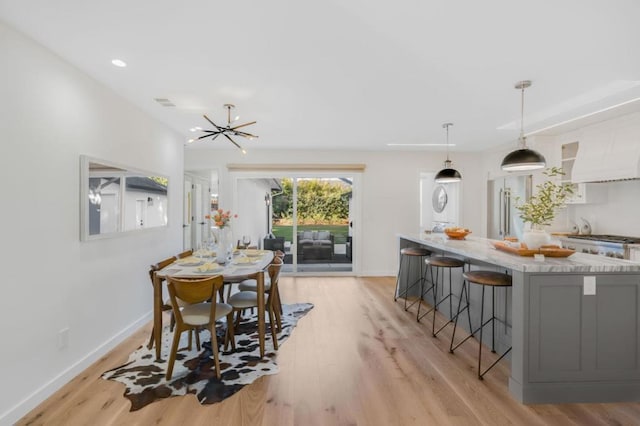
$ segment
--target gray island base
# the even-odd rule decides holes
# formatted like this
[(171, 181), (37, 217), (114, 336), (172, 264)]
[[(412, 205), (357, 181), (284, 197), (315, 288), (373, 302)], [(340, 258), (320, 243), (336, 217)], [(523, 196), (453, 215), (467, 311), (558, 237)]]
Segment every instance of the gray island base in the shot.
[[(512, 274), (513, 285), (504, 296), (502, 291), (496, 292), (496, 315), (501, 323), (496, 328), (497, 349), (500, 353), (511, 345), (509, 391), (517, 400), (526, 403), (611, 402), (640, 401), (640, 264), (601, 256), (577, 253), (567, 258), (546, 258), (540, 261), (496, 250), (489, 239), (469, 237), (465, 240), (450, 240), (443, 234), (426, 234), (419, 236), (398, 235), (399, 247), (425, 247), (436, 254), (458, 257), (470, 263), (472, 269), (489, 269)], [(472, 323), (475, 328), (479, 323), (480, 293), (471, 286)], [(460, 272), (453, 275), (454, 311), (457, 306), (462, 277)], [(401, 278), (415, 279), (420, 272), (417, 268), (401, 270)], [(439, 306), (441, 315), (450, 316), (448, 303)], [(485, 330), (485, 344), (491, 340), (491, 327)], [(458, 326), (464, 326), (465, 321), (460, 321)]]

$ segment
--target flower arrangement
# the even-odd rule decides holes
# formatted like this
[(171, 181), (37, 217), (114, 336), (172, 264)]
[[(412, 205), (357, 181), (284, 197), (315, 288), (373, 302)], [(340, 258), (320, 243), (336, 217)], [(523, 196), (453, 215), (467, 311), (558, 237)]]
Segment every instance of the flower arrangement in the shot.
[[(556, 183), (551, 180), (546, 180), (545, 182), (536, 186), (537, 190), (537, 194), (533, 196), (527, 201), (520, 204), (517, 198), (515, 207), (520, 211), (520, 216), (523, 221), (531, 223), (532, 228), (539, 228), (551, 224), (558, 210), (565, 207), (567, 199), (575, 192), (571, 183)], [(556, 167), (551, 167), (542, 172), (543, 174), (550, 178), (564, 175), (563, 169)]]
[(229, 210), (225, 211), (223, 209), (219, 209), (212, 214), (205, 216), (207, 219), (211, 219), (215, 222), (213, 223), (220, 228), (223, 228), (230, 225), (231, 218), (236, 218), (239, 216), (235, 213), (233, 216)]

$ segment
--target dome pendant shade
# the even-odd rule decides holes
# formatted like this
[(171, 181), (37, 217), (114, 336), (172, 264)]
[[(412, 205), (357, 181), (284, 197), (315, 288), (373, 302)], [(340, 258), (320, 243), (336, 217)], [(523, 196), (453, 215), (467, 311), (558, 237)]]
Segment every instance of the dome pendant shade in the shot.
[(544, 156), (536, 151), (528, 148), (526, 143), (526, 139), (524, 135), (524, 90), (532, 85), (530, 80), (526, 80), (516, 83), (515, 88), (521, 91), (521, 124), (519, 141), (521, 148), (511, 152), (504, 158), (501, 165), (501, 169), (505, 171), (525, 171), (541, 169), (546, 166), (546, 160)]
[(437, 183), (452, 183), (461, 181), (462, 177), (460, 173), (456, 170), (451, 167), (452, 163), (449, 158), (449, 127), (453, 125), (453, 123), (445, 123), (441, 126), (446, 129), (447, 153), (447, 158), (444, 164), (444, 168), (435, 175), (434, 180)]
[(444, 168), (437, 173), (434, 179), (435, 183), (452, 183), (461, 181), (462, 177), (460, 173), (455, 169), (451, 168), (451, 161), (447, 160), (444, 165)]
[(522, 148), (509, 153), (503, 160), (501, 166), (502, 170), (509, 171), (516, 171), (535, 170), (544, 168), (546, 164), (546, 160), (544, 156), (536, 151), (526, 148)]

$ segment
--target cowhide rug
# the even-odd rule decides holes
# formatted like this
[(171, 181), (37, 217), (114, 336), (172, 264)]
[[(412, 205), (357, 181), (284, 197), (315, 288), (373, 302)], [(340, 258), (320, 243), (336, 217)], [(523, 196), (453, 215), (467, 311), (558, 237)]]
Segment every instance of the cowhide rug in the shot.
[[(131, 401), (130, 411), (136, 411), (155, 401), (168, 397), (194, 394), (202, 404), (212, 404), (224, 400), (262, 376), (275, 374), (279, 371), (275, 360), (277, 352), (273, 348), (267, 315), (265, 357), (260, 360), (257, 332), (257, 317), (253, 315), (243, 319), (235, 331), (236, 351), (223, 352), (222, 347), (224, 340), (221, 334), (226, 326), (224, 322), (218, 326), (219, 357), (221, 373), (221, 379), (216, 378), (211, 348), (209, 331), (204, 330), (200, 331), (201, 341), (209, 340), (203, 344), (202, 351), (198, 352), (194, 341), (191, 352), (187, 350), (189, 332), (182, 333), (179, 348), (185, 348), (178, 351), (171, 380), (166, 381), (165, 376), (173, 334), (166, 325), (163, 330), (161, 355), (163, 362), (155, 362), (155, 348), (149, 351), (145, 343), (131, 354), (127, 363), (104, 373), (101, 378), (122, 382), (126, 387), (124, 396)], [(291, 334), (299, 319), (312, 309), (313, 305), (309, 303), (283, 305), (282, 330), (278, 335), (278, 344), (282, 344)]]

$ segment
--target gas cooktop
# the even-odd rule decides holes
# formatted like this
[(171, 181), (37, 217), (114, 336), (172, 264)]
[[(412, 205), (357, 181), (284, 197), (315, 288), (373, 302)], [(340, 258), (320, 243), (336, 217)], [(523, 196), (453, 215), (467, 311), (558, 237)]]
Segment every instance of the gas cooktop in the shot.
[(569, 235), (568, 238), (577, 239), (596, 241), (615, 243), (624, 244), (640, 244), (640, 238), (635, 237), (631, 237), (612, 235), (600, 235), (596, 234), (594, 235)]

